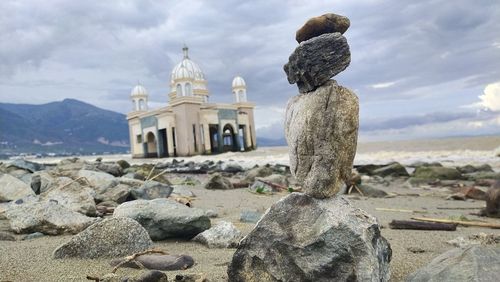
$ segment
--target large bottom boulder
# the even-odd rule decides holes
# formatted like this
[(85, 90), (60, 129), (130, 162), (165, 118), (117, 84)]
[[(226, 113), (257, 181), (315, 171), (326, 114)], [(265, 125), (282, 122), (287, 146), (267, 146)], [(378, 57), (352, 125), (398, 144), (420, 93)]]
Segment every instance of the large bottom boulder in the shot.
[(498, 281), (500, 270), (500, 247), (492, 247), (473, 245), (463, 249), (457, 248), (446, 252), (437, 257), (426, 266), (409, 275), (405, 281), (416, 282), (424, 281), (428, 282), (467, 281)]
[(147, 232), (139, 223), (132, 219), (128, 218), (109, 218), (92, 225), (78, 234), (72, 237), (70, 241), (60, 246), (54, 251), (53, 256), (57, 259), (70, 257), (87, 258), (114, 257), (130, 255), (135, 253), (144, 251), (151, 248), (153, 244)]
[(211, 226), (210, 220), (202, 209), (190, 208), (184, 205), (169, 199), (159, 198), (152, 200), (138, 200), (126, 202), (116, 208), (113, 215), (115, 217), (128, 217), (136, 220), (146, 229), (153, 240), (163, 240), (169, 238), (179, 238), (190, 239), (200, 233), (210, 228)]
[(49, 201), (47, 202), (29, 202), (17, 205), (18, 204), (11, 205), (7, 211), (5, 211), (5, 216), (9, 221), (10, 226), (13, 231), (17, 233), (28, 233), (39, 232), (50, 235), (55, 235), (65, 233), (70, 233), (75, 234), (83, 230), (98, 220), (97, 218), (88, 217), (77, 212), (71, 210), (61, 205), (54, 201)]
[(317, 199), (301, 193), (292, 193), (274, 204), (267, 212), (252, 231), (241, 241), (228, 269), (229, 281), (388, 281), (390, 277), (389, 263), (391, 259), (392, 252), (389, 244), (380, 234), (379, 226), (376, 219), (364, 211), (353, 207), (345, 198), (337, 197), (322, 199)]

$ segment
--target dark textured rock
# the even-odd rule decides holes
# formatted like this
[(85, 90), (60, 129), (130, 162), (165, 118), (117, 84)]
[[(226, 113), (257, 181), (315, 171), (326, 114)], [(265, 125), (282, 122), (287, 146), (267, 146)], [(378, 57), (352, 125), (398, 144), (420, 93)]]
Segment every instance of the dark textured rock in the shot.
[(419, 179), (435, 180), (439, 179), (440, 180), (452, 180), (461, 179), (461, 174), (456, 168), (448, 167), (417, 167), (413, 173), (412, 176)]
[(297, 83), (300, 93), (305, 93), (310, 92), (329, 81), (334, 76), (346, 69), (351, 60), (349, 46), (345, 37), (338, 33), (328, 33), (305, 41), (300, 44), (289, 57), (289, 62), (284, 67), (289, 83), (292, 84)]
[(115, 209), (113, 217), (128, 217), (136, 220), (146, 229), (153, 240), (163, 240), (169, 238), (181, 238), (190, 239), (200, 233), (210, 228), (211, 224), (210, 219), (206, 216), (204, 211), (196, 208), (190, 208), (184, 205), (169, 199), (159, 199), (150, 200), (137, 200), (123, 203)]
[[(147, 269), (162, 270), (167, 271), (180, 270), (184, 270), (193, 266), (194, 262), (193, 257), (186, 255), (173, 255), (151, 254), (147, 254), (136, 257), (135, 261), (131, 261), (122, 264), (122, 267), (137, 268), (141, 268), (141, 266), (135, 262), (136, 260), (143, 266)], [(115, 266), (121, 263), (127, 259), (121, 258), (119, 259), (113, 259), (110, 263), (111, 266)]]
[(377, 175), (383, 177), (391, 176), (394, 177), (408, 177), (409, 175), (404, 166), (399, 163), (396, 162), (391, 164), (375, 169), (371, 172), (371, 175)]
[(357, 96), (347, 88), (337, 85), (335, 81), (330, 81), (312, 93), (299, 95), (290, 99), (287, 106), (285, 120), (285, 135), (289, 146), (290, 164), (291, 172), (307, 194), (320, 198), (330, 197), (336, 194), (344, 183), (350, 180), (354, 157), (356, 152), (358, 125), (358, 113), (359, 109)]
[(101, 171), (108, 173), (116, 177), (123, 175), (123, 170), (121, 166), (117, 163), (106, 163), (100, 162), (96, 164), (96, 168)]
[(486, 282), (493, 281), (498, 281), (498, 275), (500, 272), (500, 247), (489, 247), (478, 245), (473, 245), (463, 249), (457, 248), (453, 249), (442, 254), (434, 259), (427, 265), (408, 276), (406, 281), (411, 282), (444, 282), (467, 281), (482, 281)]
[(330, 13), (309, 19), (296, 33), (296, 39), (298, 43), (326, 33), (335, 33), (337, 32), (342, 34), (347, 31), (350, 25), (350, 21), (347, 17), (331, 13)]
[(491, 166), (487, 164), (482, 164), (484, 165), (475, 166), (471, 165), (467, 165), (459, 167), (457, 167), (457, 171), (458, 170), (462, 173), (466, 173), (485, 172), (494, 172), (494, 171)]
[(70, 241), (59, 246), (54, 252), (53, 257), (57, 259), (70, 257), (85, 258), (90, 258), (113, 257), (130, 255), (139, 252), (144, 251), (151, 248), (153, 244), (147, 232), (139, 223), (132, 219), (128, 218), (110, 218), (94, 224), (78, 234), (72, 237)]
[(205, 185), (205, 189), (207, 189), (214, 190), (212, 189), (223, 190), (234, 189), (233, 185), (229, 180), (218, 173), (214, 173)]
[(45, 169), (45, 165), (37, 163), (24, 160), (15, 160), (6, 165), (8, 166), (6, 167), (15, 167), (26, 170), (33, 173), (34, 172), (39, 171)]
[(481, 209), (481, 214), (485, 216), (491, 217), (500, 218), (500, 180), (491, 186), (486, 193), (486, 208), (482, 210)]
[(388, 243), (380, 234), (379, 226), (375, 218), (365, 212), (350, 205), (345, 199), (338, 197), (323, 199), (316, 199), (301, 193), (292, 193), (273, 205), (250, 233), (243, 239), (234, 255), (228, 270), (229, 281), (389, 281), (389, 264), (392, 252)]
[(252, 168), (251, 170), (247, 171), (245, 177), (245, 181), (250, 182), (250, 183), (254, 181), (256, 177), (265, 177), (273, 174), (273, 169), (269, 167), (265, 166), (260, 167)]
[(123, 160), (119, 160), (116, 162), (123, 170), (129, 168), (130, 166), (130, 165), (127, 161)]

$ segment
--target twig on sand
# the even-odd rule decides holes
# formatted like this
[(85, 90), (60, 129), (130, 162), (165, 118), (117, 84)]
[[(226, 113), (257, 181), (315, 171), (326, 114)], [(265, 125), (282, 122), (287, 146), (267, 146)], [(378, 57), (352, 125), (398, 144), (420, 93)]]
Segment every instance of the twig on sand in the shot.
[(456, 229), (456, 224), (445, 223), (423, 222), (416, 221), (398, 220), (394, 220), (389, 223), (389, 227), (392, 229), (400, 229), (423, 230), (429, 230), (450, 231), (455, 231)]
[(416, 217), (414, 217), (410, 218), (416, 220), (420, 221), (433, 222), (444, 223), (448, 223), (457, 224), (463, 226), (468, 226), (485, 227), (489, 228), (500, 229), (500, 224), (492, 223), (488, 222), (470, 221), (455, 220), (443, 219), (434, 218)]
[(157, 165), (156, 163), (150, 171), (148, 175), (145, 180), (146, 181), (148, 181), (150, 177), (155, 169)]
[(437, 207), (437, 209), (444, 210), (464, 210), (477, 209), (481, 209), (484, 207)]
[(164, 255), (168, 254), (167, 252), (160, 250), (154, 249), (150, 249), (152, 250), (147, 250), (142, 252), (136, 253), (130, 256), (127, 256), (124, 261), (121, 262), (114, 267), (111, 273), (115, 273), (119, 267), (120, 267), (124, 264), (134, 260), (138, 265), (139, 267), (144, 268), (144, 266), (137, 261), (135, 259), (139, 256), (147, 254), (156, 253), (162, 254)]
[(167, 169), (164, 170), (150, 179), (146, 179), (146, 181), (152, 181), (158, 177), (166, 173), (167, 171)]
[(286, 191), (288, 190), (288, 188), (279, 184), (275, 183), (274, 183), (260, 179), (259, 180), (259, 181), (267, 185), (271, 186), (271, 187), (279, 190)]
[(398, 212), (413, 213), (427, 213), (427, 211), (419, 210), (414, 210), (402, 209), (384, 208), (375, 208), (375, 210), (380, 211)]

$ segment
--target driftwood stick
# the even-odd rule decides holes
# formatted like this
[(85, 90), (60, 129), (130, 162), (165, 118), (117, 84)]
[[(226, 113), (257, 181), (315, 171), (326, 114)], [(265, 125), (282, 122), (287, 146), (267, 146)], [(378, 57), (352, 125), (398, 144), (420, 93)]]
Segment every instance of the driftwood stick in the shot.
[(361, 191), (357, 185), (352, 185), (358, 192), (361, 196), (365, 196), (363, 192)]
[(430, 218), (416, 217), (412, 217), (412, 219), (420, 221), (430, 222), (445, 223), (450, 223), (459, 225), (464, 226), (470, 226), (485, 227), (489, 228), (500, 229), (500, 224), (492, 223), (488, 222), (470, 221), (453, 220), (445, 219)]
[(86, 277), (87, 280), (92, 280), (98, 282), (100, 281), (100, 278), (98, 277), (96, 277), (88, 275)]
[(86, 180), (84, 181), (88, 184), (87, 185), (91, 186), (90, 183), (86, 177), (82, 176), (83, 177), (79, 177), (59, 187), (58, 189), (61, 189), (66, 187), (80, 180)]
[(284, 191), (288, 190), (288, 188), (279, 184), (275, 183), (274, 183), (260, 179), (258, 179), (258, 181), (263, 182), (263, 183), (279, 190), (286, 190)]
[(456, 229), (456, 224), (443, 223), (425, 222), (412, 221), (400, 220), (394, 220), (389, 223), (389, 227), (392, 229), (400, 229), (423, 230), (430, 230), (451, 231), (455, 231)]
[[(168, 254), (167, 252), (160, 250), (153, 249), (151, 250), (147, 250), (142, 252), (136, 253), (132, 255), (125, 258), (125, 260), (118, 264), (114, 267), (111, 273), (115, 273), (119, 267), (126, 263), (136, 259), (139, 256), (147, 254), (155, 253), (164, 254), (164, 255)], [(142, 264), (138, 264), (139, 266), (140, 268)], [(143, 265), (142, 267), (144, 267)], [(136, 262), (137, 264), (137, 261)]]
[(158, 177), (166, 173), (167, 171), (167, 169), (164, 170), (150, 179), (145, 180), (147, 181), (152, 181)]
[(444, 210), (462, 210), (477, 209), (481, 209), (484, 207), (437, 207), (437, 209)]
[(375, 210), (380, 211), (398, 212), (411, 213), (427, 213), (427, 211), (415, 210), (402, 209), (384, 208), (375, 208)]
[(146, 181), (148, 181), (150, 177), (155, 169), (157, 165), (156, 163), (150, 171), (148, 175), (145, 180)]

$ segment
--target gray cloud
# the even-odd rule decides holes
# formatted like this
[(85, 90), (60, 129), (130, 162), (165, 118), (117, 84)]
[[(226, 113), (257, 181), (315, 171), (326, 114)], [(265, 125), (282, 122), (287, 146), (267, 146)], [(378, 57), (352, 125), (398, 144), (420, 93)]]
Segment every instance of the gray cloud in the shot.
[[(296, 87), (288, 84), (282, 67), (297, 44), (294, 39), (295, 32), (309, 17), (332, 11), (348, 16), (351, 20), (351, 28), (345, 33), (352, 50), (352, 62), (350, 67), (336, 78), (342, 84), (357, 91), (363, 108), (362, 123), (363, 130), (388, 128), (399, 123), (399, 127), (445, 122), (454, 118), (458, 103), (471, 103), (480, 94), (485, 85), (499, 80), (500, 72), (497, 65), (500, 59), (498, 19), (500, 15), (500, 1), (457, 1), (431, 0), (412, 2), (392, 0), (384, 1), (286, 1), (74, 1), (1, 1), (0, 34), (0, 100), (7, 102), (45, 102), (72, 97), (126, 113), (130, 90), (138, 80), (147, 87), (154, 103), (166, 103), (171, 69), (182, 58), (181, 49), (184, 42), (189, 45), (191, 58), (201, 66), (207, 76), (213, 101), (231, 102), (230, 84), (234, 75), (242, 75), (247, 82), (249, 98), (262, 107), (284, 107), (288, 98), (297, 93)], [(439, 99), (452, 113), (435, 114), (433, 99)], [(412, 112), (399, 106), (400, 101), (408, 101), (412, 106)], [(270, 127), (276, 122), (259, 119), (260, 127)], [(381, 112), (391, 112), (393, 119), (377, 115)]]

